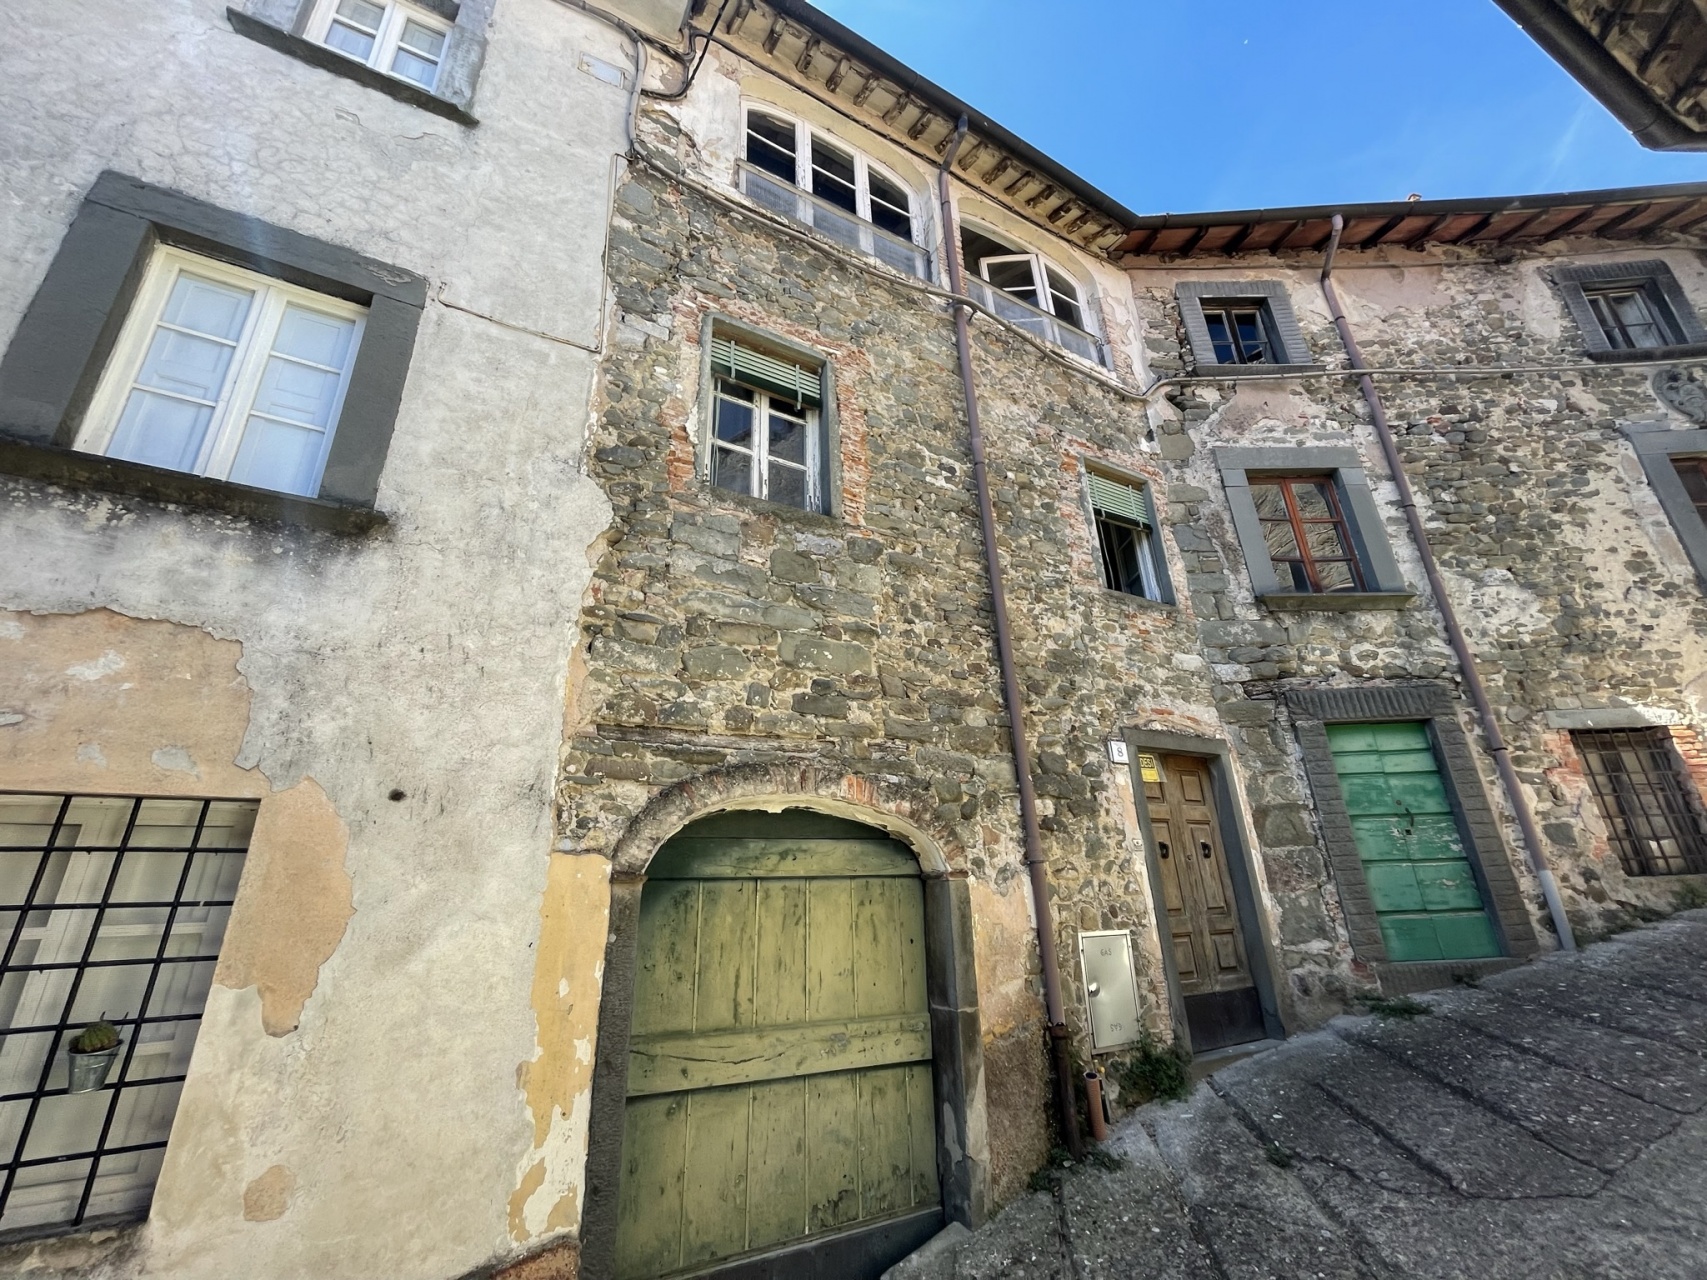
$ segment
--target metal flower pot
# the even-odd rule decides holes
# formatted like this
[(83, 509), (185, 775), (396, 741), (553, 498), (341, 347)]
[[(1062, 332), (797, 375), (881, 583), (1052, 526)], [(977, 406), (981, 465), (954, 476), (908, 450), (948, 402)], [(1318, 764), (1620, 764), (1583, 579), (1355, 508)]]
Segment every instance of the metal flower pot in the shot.
[(95, 1091), (101, 1088), (106, 1082), (111, 1069), (123, 1046), (123, 1041), (109, 1049), (91, 1052), (68, 1051), (69, 1067), (68, 1093), (77, 1094)]

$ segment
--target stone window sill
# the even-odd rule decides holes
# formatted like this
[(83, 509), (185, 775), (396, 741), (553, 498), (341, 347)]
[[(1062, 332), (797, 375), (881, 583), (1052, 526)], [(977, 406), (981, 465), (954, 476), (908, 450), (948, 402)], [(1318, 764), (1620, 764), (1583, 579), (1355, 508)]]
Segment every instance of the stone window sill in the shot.
[(1707, 343), (1673, 345), (1647, 349), (1622, 349), (1590, 350), (1585, 353), (1591, 361), (1607, 363), (1661, 361), (1707, 357)]
[(1318, 363), (1299, 364), (1260, 364), (1228, 365), (1218, 364), (1193, 366), (1193, 376), (1236, 379), (1245, 377), (1262, 376), (1272, 377), (1290, 375), (1298, 375), (1324, 371), (1325, 365)]
[(0, 472), (73, 489), (91, 489), (179, 506), (204, 509), (253, 520), (300, 526), (341, 534), (363, 534), (388, 523), (386, 515), (370, 507), (280, 493), (0, 435)]
[(1101, 598), (1112, 603), (1134, 608), (1142, 612), (1153, 612), (1169, 618), (1177, 616), (1178, 608), (1174, 603), (1156, 600), (1134, 594), (1101, 587), (1099, 593)]
[(476, 126), (479, 121), (463, 107), (398, 78), (376, 70), (315, 42), (262, 21), (231, 6), (226, 14), (234, 32), (312, 65), (349, 79), (408, 104), (468, 127)]
[(1410, 591), (1380, 591), (1376, 592), (1333, 592), (1329, 593), (1275, 592), (1258, 596), (1259, 603), (1278, 611), (1301, 612), (1338, 612), (1399, 610), (1408, 606), (1415, 598), (1415, 593)]
[(845, 525), (838, 515), (813, 512), (791, 505), (752, 497), (712, 486), (702, 480), (702, 490), (712, 502), (743, 518), (754, 517), (766, 517), (828, 531), (845, 532)]

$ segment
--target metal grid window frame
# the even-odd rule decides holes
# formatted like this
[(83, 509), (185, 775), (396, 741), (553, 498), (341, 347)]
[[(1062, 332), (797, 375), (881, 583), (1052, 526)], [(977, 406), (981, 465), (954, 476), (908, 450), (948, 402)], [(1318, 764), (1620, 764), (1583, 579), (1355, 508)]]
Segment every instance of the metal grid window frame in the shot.
[[(23, 900), (0, 902), (0, 934), (6, 938), (0, 956), (0, 990), (17, 975), (70, 971), (73, 975), (54, 1019), (0, 1027), (0, 1051), (16, 1037), (49, 1036), (33, 1089), (0, 1093), (0, 1107), (25, 1102), (25, 1115), (9, 1147), (0, 1146), (0, 1232), (15, 1234), (4, 1222), (24, 1170), (87, 1161), (89, 1166), (73, 1216), (44, 1225), (71, 1229), (85, 1223), (104, 1161), (164, 1149), (169, 1137), (112, 1144), (122, 1101), (144, 1089), (175, 1088), (187, 1078), (181, 1071), (130, 1079), (144, 1027), (192, 1023), (198, 1027), (205, 1012), (150, 1013), (167, 966), (208, 965), (210, 977), (219, 952), (169, 955), (175, 931), (190, 910), (230, 910), (235, 897), (189, 898), (184, 896), (200, 857), (246, 857), (249, 845), (204, 845), (211, 812), (216, 804), (253, 814), (257, 802), (214, 799), (163, 800), (154, 797), (4, 792), (0, 799), (58, 804), (46, 840), (24, 844), (0, 844), (0, 858), (35, 858)], [(90, 1021), (86, 1011), (73, 1018), (84, 982), (93, 971), (146, 967), (141, 996), (133, 1013), (102, 1017), (119, 1029), (123, 1043), (118, 1062), (93, 1096), (105, 1096), (104, 1114), (93, 1146), (34, 1155), (28, 1153), (45, 1102), (71, 1094), (64, 1085), (51, 1085), (67, 1042)], [(76, 961), (18, 962), (20, 945), (31, 918), (92, 911), (92, 920)], [(78, 854), (113, 855), (102, 875), (98, 898), (68, 902), (42, 896), (54, 858)], [(96, 957), (110, 915), (143, 912), (162, 912), (153, 952), (132, 958)], [(117, 894), (129, 857), (178, 855), (183, 860), (171, 898), (132, 898)], [(197, 815), (187, 843), (133, 844), (139, 822), (150, 804), (197, 805)], [(120, 836), (112, 843), (67, 840), (74, 807), (79, 801), (129, 805)]]
[(1624, 872), (1632, 877), (1707, 873), (1707, 820), (1667, 728), (1577, 729), (1570, 734)]

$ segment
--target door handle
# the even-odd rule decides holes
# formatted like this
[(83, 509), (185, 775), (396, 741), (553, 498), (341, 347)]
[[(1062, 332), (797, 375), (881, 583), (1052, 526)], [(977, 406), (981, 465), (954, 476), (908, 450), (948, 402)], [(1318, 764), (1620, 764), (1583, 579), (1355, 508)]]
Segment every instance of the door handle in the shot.
[(1164, 860), (1168, 859), (1170, 855), (1170, 849), (1167, 842), (1159, 842), (1159, 850), (1160, 858)]
[(1213, 851), (1211, 845), (1207, 842), (1200, 842), (1200, 848), (1203, 858), (1207, 860), (1212, 860), (1213, 856)]

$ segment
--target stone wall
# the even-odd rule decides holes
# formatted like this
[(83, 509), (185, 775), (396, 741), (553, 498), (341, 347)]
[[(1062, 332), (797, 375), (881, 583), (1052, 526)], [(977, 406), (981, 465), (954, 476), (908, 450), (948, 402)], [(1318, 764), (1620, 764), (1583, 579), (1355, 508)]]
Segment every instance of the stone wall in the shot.
[[(1575, 926), (1587, 937), (1673, 905), (1677, 881), (1627, 877), (1611, 857), (1586, 792), (1560, 786), (1553, 774), (1576, 766), (1568, 734), (1546, 732), (1547, 713), (1637, 708), (1650, 722), (1700, 726), (1707, 715), (1707, 600), (1618, 427), (1631, 420), (1695, 427), (1659, 399), (1650, 370), (1594, 368), (1556, 374), (1383, 376), (1380, 385), (1430, 536), (1540, 822)], [(1320, 865), (1309, 795), (1297, 789), (1295, 743), (1277, 695), (1288, 687), (1458, 678), (1362, 400), (1349, 378), (1268, 382), (1189, 384), (1168, 392), (1177, 416), (1161, 426), (1160, 442), (1191, 498), (1205, 501), (1198, 565), (1189, 565), (1203, 648), (1226, 699), (1241, 699), (1258, 728), (1241, 726), (1254, 814), (1276, 881), (1282, 864), (1313, 881)], [(1214, 446), (1330, 442), (1355, 444), (1368, 469), (1403, 575), (1420, 597), (1399, 612), (1277, 615), (1254, 601), (1217, 481)], [(1654, 248), (1613, 251), (1591, 241), (1549, 245), (1529, 259), (1446, 250), (1345, 255), (1335, 277), (1368, 362), (1377, 368), (1583, 363), (1583, 345), (1548, 274), (1554, 264), (1656, 257)], [(1336, 365), (1344, 358), (1316, 282), (1320, 263), (1257, 254), (1211, 274), (1186, 263), (1133, 270), (1133, 281), (1150, 324), (1146, 339), (1156, 368), (1186, 373), (1190, 360), (1172, 289), (1181, 278), (1284, 280), (1316, 360)], [(1291, 913), (1275, 883), (1284, 946), (1305, 946), (1319, 925), (1314, 900)], [(1512, 821), (1504, 831), (1539, 932), (1549, 927)], [(1692, 298), (1707, 302), (1707, 282), (1694, 252), (1663, 251)], [(1484, 751), (1476, 754), (1496, 809), (1510, 814)]]

